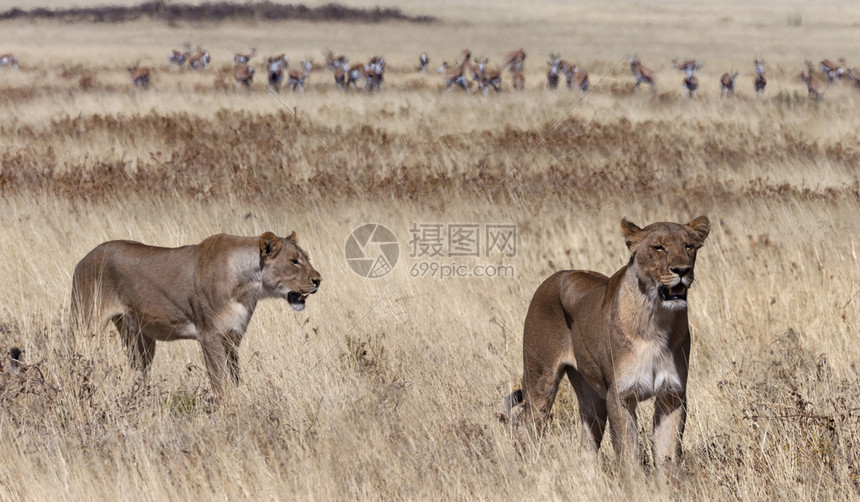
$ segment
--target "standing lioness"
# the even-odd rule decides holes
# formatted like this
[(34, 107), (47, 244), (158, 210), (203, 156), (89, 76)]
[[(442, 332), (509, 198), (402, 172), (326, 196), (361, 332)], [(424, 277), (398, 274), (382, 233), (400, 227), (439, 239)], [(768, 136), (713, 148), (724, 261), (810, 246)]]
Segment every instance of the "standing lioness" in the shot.
[(200, 342), (213, 391), (218, 396), (223, 394), (227, 368), (234, 383), (239, 381), (238, 348), (259, 299), (276, 297), (287, 299), (294, 310), (303, 310), (307, 296), (317, 291), (322, 277), (310, 264), (307, 254), (296, 243), (295, 232), (285, 239), (267, 231), (261, 237), (242, 237), (220, 234), (207, 238), (199, 244), (173, 248), (155, 247), (132, 241), (110, 241), (97, 246), (77, 264), (73, 277), (71, 307), (73, 328), (96, 327), (110, 319), (119, 331), (133, 366), (145, 374), (152, 362), (157, 341), (194, 339)]
[(642, 229), (624, 219), (621, 225), (630, 253), (630, 262), (610, 278), (592, 271), (565, 271), (556, 273), (539, 286), (530, 304), (524, 327), (524, 366), (523, 389), (508, 396), (503, 403), (503, 412), (510, 417), (511, 407), (522, 402), (524, 415), (534, 420), (540, 431), (549, 414), (561, 379), (566, 373), (576, 392), (582, 424), (582, 443), (597, 452), (609, 418), (613, 447), (622, 463), (639, 457), (636, 415), (636, 403), (655, 396), (654, 451), (658, 465), (679, 457), (686, 416), (686, 387), (691, 341), (687, 313), (687, 290), (693, 281), (696, 255), (709, 233), (709, 220), (701, 216), (686, 225), (666, 222), (652, 224)]

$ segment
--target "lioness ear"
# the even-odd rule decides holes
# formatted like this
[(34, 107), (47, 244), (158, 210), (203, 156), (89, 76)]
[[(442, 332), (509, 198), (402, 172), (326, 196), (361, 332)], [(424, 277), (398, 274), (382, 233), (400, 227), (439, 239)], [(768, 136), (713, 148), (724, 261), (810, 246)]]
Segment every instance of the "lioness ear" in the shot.
[(281, 250), (282, 244), (279, 238), (273, 232), (265, 232), (260, 239), (260, 252), (262, 258), (275, 258)]
[(700, 246), (708, 236), (710, 231), (710, 226), (708, 218), (705, 216), (700, 216), (687, 224), (693, 237)]
[(640, 234), (641, 230), (638, 226), (626, 219), (626, 217), (621, 220), (621, 227), (628, 249), (632, 250), (632, 247), (642, 240)]
[(292, 241), (292, 242), (296, 242), (296, 234), (294, 230), (286, 239)]

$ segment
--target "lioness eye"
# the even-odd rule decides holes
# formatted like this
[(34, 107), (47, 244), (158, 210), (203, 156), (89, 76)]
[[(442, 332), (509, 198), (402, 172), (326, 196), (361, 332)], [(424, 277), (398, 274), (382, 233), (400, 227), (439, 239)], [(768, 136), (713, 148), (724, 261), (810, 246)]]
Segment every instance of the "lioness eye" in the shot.
[(295, 259), (291, 260), (291, 262), (293, 265), (299, 265), (300, 263), (298, 259)]
[(688, 244), (690, 243), (686, 244), (685, 243), (685, 248), (689, 250), (693, 249), (696, 247), (692, 244)]
[(652, 246), (652, 250), (653, 249), (657, 251), (664, 251), (665, 249), (664, 247), (659, 245), (654, 245), (656, 246)]

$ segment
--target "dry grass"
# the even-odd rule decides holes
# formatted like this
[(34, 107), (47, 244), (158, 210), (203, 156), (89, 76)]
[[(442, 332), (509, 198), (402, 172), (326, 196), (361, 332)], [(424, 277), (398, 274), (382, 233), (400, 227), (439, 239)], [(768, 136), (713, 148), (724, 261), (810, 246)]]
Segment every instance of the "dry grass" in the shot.
[[(0, 25), (0, 52), (13, 45), (23, 68), (17, 73), (0, 68), (0, 312), (0, 350), (24, 347), (27, 371), (12, 375), (8, 359), (0, 360), (0, 496), (9, 500), (124, 498), (474, 499), (600, 497), (644, 499), (854, 499), (860, 491), (860, 370), (857, 366), (860, 180), (856, 89), (828, 88), (824, 103), (808, 103), (796, 73), (803, 58), (848, 57), (849, 14), (833, 20), (826, 13), (856, 5), (837, 2), (769, 8), (770, 16), (738, 2), (727, 14), (712, 6), (696, 7), (700, 20), (684, 29), (668, 6), (646, 16), (643, 7), (551, 4), (539, 9), (456, 1), (438, 26), (254, 23), (170, 27), (150, 21), (98, 27), (45, 23)], [(690, 303), (694, 345), (684, 462), (668, 480), (653, 474), (648, 457), (642, 477), (615, 477), (612, 450), (605, 444), (597, 465), (579, 447), (576, 401), (565, 383), (550, 431), (540, 440), (497, 423), (495, 413), (503, 395), (518, 385), (522, 370), (519, 337), (528, 302), (536, 286), (554, 270), (573, 267), (612, 272), (626, 261), (617, 222), (625, 215), (638, 223), (710, 215), (714, 229), (701, 253)], [(78, 337), (74, 357), (63, 355), (70, 281), (75, 262), (102, 240), (129, 238), (163, 246), (191, 243), (217, 232), (249, 235), (294, 230), (325, 281), (304, 312), (294, 314), (284, 302), (260, 303), (240, 352), (244, 381), (227, 403), (211, 408), (199, 347), (189, 342), (160, 343), (153, 373), (147, 384), (137, 387), (113, 330)], [(327, 71), (314, 71), (305, 95), (282, 94), (283, 106), (259, 87), (238, 93), (223, 68), (226, 49), (280, 52), (271, 33), (289, 33), (288, 52), (294, 61), (330, 47), (360, 59), (384, 50), (392, 66), (381, 95), (344, 95), (334, 90)], [(436, 279), (411, 277), (408, 249), (411, 222), (517, 223), (520, 241), (512, 279)], [(633, 95), (626, 64), (611, 74), (484, 199), (480, 198), (579, 100), (579, 94), (543, 90), (543, 58), (554, 49), (585, 59), (596, 81), (629, 47), (629, 40), (606, 43), (593, 35), (642, 18), (625, 36), (642, 38), (637, 52), (661, 73), (659, 96)], [(513, 43), (529, 51), (527, 91), (482, 97), (440, 93), (438, 76), (410, 73), (420, 50), (453, 58), (465, 44), (496, 59)], [(375, 281), (359, 278), (345, 264), (342, 247), (352, 228), (371, 220), (392, 228), (404, 249), (393, 273)], [(212, 68), (201, 75), (162, 68), (168, 49), (185, 41), (223, 44)], [(712, 81), (695, 102), (682, 99), (668, 58), (690, 54), (706, 59), (700, 79)], [(720, 100), (715, 79), (730, 66), (750, 69), (735, 100)], [(157, 66), (154, 90), (134, 92), (123, 69), (134, 61)], [(772, 68), (766, 99), (752, 97), (751, 59), (764, 54)], [(735, 36), (722, 46), (711, 38), (722, 24)], [(404, 12), (421, 15), (420, 2), (405, 3)], [(560, 21), (578, 16), (582, 31)], [(640, 413), (646, 442), (648, 405)], [(798, 53), (795, 40), (810, 42)]]

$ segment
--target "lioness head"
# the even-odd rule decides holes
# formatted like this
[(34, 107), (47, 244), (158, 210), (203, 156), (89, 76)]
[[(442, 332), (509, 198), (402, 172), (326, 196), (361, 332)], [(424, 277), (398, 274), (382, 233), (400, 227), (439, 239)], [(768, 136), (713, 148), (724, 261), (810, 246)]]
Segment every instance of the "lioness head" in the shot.
[(622, 220), (621, 225), (631, 257), (631, 264), (638, 276), (640, 285), (647, 296), (661, 303), (663, 307), (673, 310), (683, 310), (687, 308), (687, 291), (694, 279), (694, 269), (697, 251), (703, 244), (709, 233), (710, 228), (708, 218), (701, 216), (686, 224), (663, 222), (651, 224), (642, 229), (626, 219)]
[(317, 292), (321, 281), (321, 276), (318, 271), (313, 268), (305, 251), (297, 245), (295, 231), (288, 238), (280, 238), (270, 232), (266, 232), (260, 238), (260, 257), (262, 265), (262, 278), (263, 286), (267, 293), (273, 296), (287, 299), (293, 309), (299, 311), (304, 309), (307, 296)]

